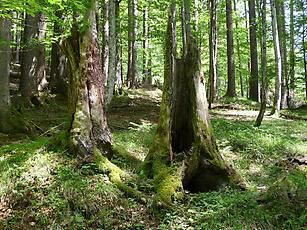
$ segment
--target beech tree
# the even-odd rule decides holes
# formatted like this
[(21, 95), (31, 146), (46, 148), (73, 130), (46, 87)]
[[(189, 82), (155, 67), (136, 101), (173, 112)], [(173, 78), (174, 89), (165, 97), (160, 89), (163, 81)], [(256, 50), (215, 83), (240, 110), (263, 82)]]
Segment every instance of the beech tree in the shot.
[(281, 91), (282, 71), (282, 60), (280, 47), (278, 26), (277, 22), (276, 7), (276, 0), (270, 0), (271, 2), (271, 10), (272, 24), (273, 40), (274, 44), (275, 64), (275, 92), (273, 106), (271, 113), (271, 115), (275, 114), (276, 113), (278, 117), (280, 112), (281, 106)]
[(266, 0), (262, 0), (261, 17), (262, 30), (261, 37), (261, 76), (262, 80), (261, 97), (261, 105), (260, 110), (258, 116), (256, 120), (255, 126), (259, 127), (261, 124), (265, 113), (267, 101), (268, 82), (267, 73), (267, 36), (266, 7)]
[(227, 88), (226, 96), (233, 97), (237, 96), (236, 95), (236, 91), (235, 70), (235, 65), (234, 52), (233, 31), (233, 25), (232, 10), (233, 12), (232, 4), (232, 0), (226, 0), (226, 15), (227, 35), (227, 61), (228, 65), (227, 74), (228, 77)]
[(11, 36), (10, 32), (11, 26), (11, 22), (9, 19), (1, 18), (0, 16), (0, 74), (0, 127), (0, 131), (5, 131), (7, 125), (6, 124), (6, 119), (8, 110), (9, 112), (10, 102), (9, 80), (10, 72), (10, 63), (11, 55), (10, 42)]
[(183, 32), (184, 50), (180, 59), (176, 58), (176, 47), (177, 43), (176, 34), (176, 5), (175, 1), (171, 1), (167, 29), (165, 47), (164, 80), (162, 101), (158, 126), (152, 147), (145, 161), (145, 172), (154, 179), (157, 192), (158, 199), (169, 205), (174, 199), (179, 198), (183, 195), (183, 188), (193, 191), (208, 191), (219, 187), (230, 182), (237, 181), (238, 178), (233, 169), (226, 165), (218, 151), (210, 123), (207, 102), (205, 94), (205, 84), (200, 65), (200, 55), (197, 43), (195, 39), (192, 35), (190, 23), (190, 0), (184, 0), (181, 7), (184, 7), (183, 19), (182, 26), (184, 27)]
[(258, 101), (259, 99), (259, 90), (258, 69), (258, 60), (257, 41), (257, 37), (256, 28), (257, 28), (255, 4), (255, 0), (250, 0), (248, 1), (249, 9), (249, 22), (250, 46), (250, 50), (251, 68), (249, 86), (249, 98), (254, 101)]
[(83, 20), (89, 23), (83, 25), (82, 31), (75, 23), (72, 29), (71, 36), (62, 42), (62, 47), (66, 54), (71, 72), (69, 82), (69, 107), (71, 119), (69, 129), (69, 142), (71, 147), (81, 158), (90, 159), (94, 157), (95, 150), (99, 150), (105, 155), (110, 156), (112, 152), (111, 145), (111, 134), (108, 128), (104, 108), (104, 88), (105, 76), (102, 71), (99, 44), (99, 38), (97, 29), (96, 4), (96, 0), (91, 0), (88, 5)]
[(137, 0), (128, 0), (128, 63), (127, 82), (127, 86), (130, 88), (134, 88), (136, 85), (137, 63), (137, 45), (136, 41), (137, 27), (137, 14), (136, 16), (137, 8)]

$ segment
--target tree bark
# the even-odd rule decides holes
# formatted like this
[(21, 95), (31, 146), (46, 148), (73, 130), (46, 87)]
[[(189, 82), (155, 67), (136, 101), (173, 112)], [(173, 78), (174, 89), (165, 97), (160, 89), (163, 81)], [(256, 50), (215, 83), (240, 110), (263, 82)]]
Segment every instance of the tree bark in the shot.
[(271, 8), (272, 22), (273, 40), (274, 44), (275, 62), (276, 67), (274, 68), (276, 69), (275, 76), (275, 92), (273, 106), (271, 114), (272, 115), (276, 113), (278, 117), (280, 112), (281, 106), (281, 90), (282, 70), (282, 64), (280, 47), (279, 38), (279, 34), (277, 25), (276, 4), (276, 0), (270, 0), (271, 2)]
[(1, 71), (0, 78), (0, 131), (4, 131), (6, 127), (6, 116), (10, 106), (10, 93), (9, 89), (10, 89), (9, 83), (10, 69), (11, 51), (10, 46), (11, 35), (10, 31), (11, 27), (11, 23), (10, 19), (0, 18), (0, 73)]
[(128, 0), (128, 63), (127, 82), (127, 86), (130, 88), (134, 88), (136, 87), (137, 61), (137, 46), (136, 42), (137, 26), (137, 18), (136, 12), (137, 10), (137, 0)]
[(295, 82), (295, 62), (296, 56), (295, 58), (294, 37), (294, 4), (293, 0), (290, 0), (290, 56), (289, 54), (290, 58), (289, 81), (289, 85), (288, 102), (288, 106), (291, 107), (292, 102), (294, 98)]
[(143, 84), (147, 86), (151, 85), (152, 83), (151, 69), (150, 62), (150, 56), (149, 37), (149, 24), (148, 26), (149, 12), (148, 5), (146, 5), (144, 10), (143, 11), (143, 40), (143, 73), (144, 77)]
[[(238, 178), (232, 169), (226, 165), (221, 156), (219, 155), (209, 120), (208, 107), (205, 93), (205, 85), (204, 80), (200, 66), (200, 54), (196, 40), (192, 36), (190, 31), (186, 28), (186, 48), (187, 53), (183, 53), (181, 59), (176, 59), (176, 44), (175, 1), (171, 2), (166, 40), (164, 81), (162, 101), (157, 132), (155, 136), (153, 145), (145, 161), (145, 169), (148, 174), (153, 177), (157, 192), (158, 199), (167, 204), (172, 203), (174, 199), (183, 197), (183, 188), (194, 192), (201, 191), (207, 191), (215, 189), (231, 181), (236, 181)], [(189, 6), (185, 5), (185, 14), (183, 26), (190, 24), (189, 17)], [(184, 4), (191, 4), (187, 0)]]
[(27, 103), (30, 103), (31, 99), (38, 96), (38, 86), (37, 82), (38, 80), (37, 75), (38, 77), (39, 64), (38, 62), (39, 50), (38, 46), (35, 41), (38, 37), (39, 32), (38, 28), (39, 20), (39, 15), (32, 16), (28, 14), (26, 14), (25, 24), (23, 38), (23, 48), (21, 58), (21, 74), (20, 87), (21, 95)]
[(284, 0), (277, 0), (276, 3), (277, 24), (279, 35), (279, 40), (281, 56), (282, 65), (282, 69), (281, 90), (281, 108), (286, 108), (288, 103), (287, 104), (288, 92), (288, 71), (287, 54), (287, 50), (285, 20), (285, 11)]
[[(238, 57), (239, 67), (239, 71), (240, 85), (241, 93), (241, 97), (244, 97), (244, 87), (242, 71), (243, 67), (242, 65), (242, 61), (240, 47), (241, 45), (240, 40), (238, 34), (236, 36), (236, 46), (237, 44), (236, 48)], [(234, 8), (235, 13), (237, 11), (236, 4), (236, 0), (233, 0)], [(236, 28), (240, 28), (238, 26), (238, 20), (236, 20), (235, 23)]]
[(99, 47), (99, 38), (97, 30), (96, 11), (96, 0), (91, 0), (87, 11), (84, 20), (89, 22), (89, 26), (82, 34), (77, 30), (76, 25), (73, 26), (71, 38), (62, 42), (63, 49), (66, 53), (71, 71), (69, 89), (69, 105), (71, 116), (71, 121), (69, 131), (69, 142), (72, 150), (77, 153), (80, 158), (92, 160), (95, 156), (95, 149), (99, 149), (104, 154), (109, 157), (112, 155), (111, 140), (111, 134), (108, 128), (104, 108), (104, 89), (105, 75), (103, 75), (101, 64), (101, 59)]
[[(248, 17), (247, 2), (249, 0), (244, 0), (244, 4), (245, 20), (245, 28), (247, 32), (246, 35), (246, 40), (248, 44), (250, 40), (249, 37), (249, 24), (248, 19), (249, 15)], [(249, 98), (249, 79), (247, 75), (246, 77), (246, 81), (245, 79), (246, 85), (246, 97)], [(251, 66), (250, 59), (249, 59), (247, 64), (248, 66), (248, 71), (250, 74), (251, 70)]]
[(117, 0), (109, 0), (109, 21), (109, 55), (108, 68), (107, 89), (106, 87), (105, 101), (106, 107), (110, 104), (113, 97), (116, 79), (117, 67), (116, 56), (117, 58), (117, 49), (116, 28), (116, 4)]
[(120, 10), (120, 4), (121, 0), (117, 0), (116, 3), (116, 81), (117, 89), (120, 95), (122, 92), (123, 84), (123, 80), (122, 61), (122, 54), (121, 39), (120, 35), (121, 33), (121, 29)]
[(256, 21), (255, 4), (255, 0), (250, 0), (248, 1), (249, 5), (249, 22), (250, 28), (249, 26), (250, 40), (250, 50), (251, 66), (251, 70), (249, 84), (249, 99), (253, 100), (254, 101), (259, 101), (259, 92), (258, 65), (258, 61), (257, 40), (257, 31), (256, 33), (257, 26)]
[[(67, 91), (68, 87), (67, 82), (67, 63), (65, 55), (61, 50), (59, 44), (58, 45), (59, 42), (52, 44), (51, 56), (50, 73), (49, 87), (52, 94), (53, 93), (66, 97), (67, 95)], [(63, 31), (63, 30), (60, 25), (56, 22), (54, 24), (54, 36), (59, 36)], [(57, 15), (58, 19), (63, 19), (62, 14), (60, 11)]]
[(217, 4), (216, 0), (210, 0), (210, 24), (209, 45), (210, 55), (209, 72), (210, 76), (209, 74), (210, 81), (209, 86), (210, 84), (209, 99), (209, 107), (211, 110), (211, 106), (214, 101), (217, 97), (217, 44), (217, 11), (216, 13), (217, 8)]
[(227, 35), (227, 53), (228, 73), (227, 71), (228, 79), (226, 96), (231, 97), (235, 97), (236, 95), (236, 91), (235, 72), (235, 64), (234, 53), (233, 34), (233, 30), (232, 5), (232, 0), (226, 0), (226, 15)]
[(109, 0), (103, 0), (102, 3), (103, 4), (102, 15), (101, 13), (103, 23), (102, 24), (102, 66), (103, 75), (106, 76), (106, 80), (108, 77), (108, 70), (109, 52)]
[(266, 0), (262, 0), (261, 18), (262, 28), (261, 41), (262, 39), (261, 52), (261, 67), (262, 65), (261, 72), (262, 81), (261, 96), (261, 105), (260, 110), (258, 116), (256, 120), (255, 126), (258, 127), (261, 125), (266, 109), (267, 97), (268, 88), (267, 69), (267, 33), (266, 12)]

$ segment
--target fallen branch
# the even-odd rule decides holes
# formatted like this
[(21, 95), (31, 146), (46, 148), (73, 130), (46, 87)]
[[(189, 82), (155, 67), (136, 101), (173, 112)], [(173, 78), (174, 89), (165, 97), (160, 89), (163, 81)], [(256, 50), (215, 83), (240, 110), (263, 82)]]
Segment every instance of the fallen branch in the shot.
[(300, 120), (307, 121), (307, 117), (300, 116), (294, 115), (283, 113), (280, 114), (280, 115), (285, 118), (293, 120)]

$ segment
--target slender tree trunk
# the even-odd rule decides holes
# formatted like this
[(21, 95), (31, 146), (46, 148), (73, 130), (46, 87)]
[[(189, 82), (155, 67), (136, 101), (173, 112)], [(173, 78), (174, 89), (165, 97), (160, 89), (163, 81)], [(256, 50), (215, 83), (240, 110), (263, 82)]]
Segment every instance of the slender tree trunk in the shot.
[(149, 16), (148, 5), (146, 5), (144, 10), (143, 11), (143, 38), (144, 36), (143, 45), (143, 71), (144, 79), (143, 81), (144, 85), (148, 85), (147, 86), (152, 84), (151, 68), (149, 64), (150, 64), (150, 57), (149, 38), (149, 29), (148, 22)]
[(122, 55), (121, 38), (120, 36), (121, 32), (120, 13), (120, 4), (121, 0), (116, 0), (116, 11), (115, 9), (116, 17), (116, 82), (117, 88), (120, 95), (122, 93), (123, 83), (122, 64)]
[(266, 0), (262, 0), (262, 7), (261, 11), (262, 17), (261, 15), (262, 31), (261, 38), (262, 42), (261, 49), (261, 67), (262, 65), (261, 72), (262, 81), (261, 96), (261, 105), (260, 110), (258, 116), (256, 120), (255, 126), (258, 127), (261, 125), (266, 109), (267, 97), (268, 88), (267, 69), (267, 32), (266, 11)]
[(210, 0), (210, 24), (209, 45), (210, 55), (209, 72), (210, 76), (209, 74), (210, 81), (209, 86), (210, 84), (209, 103), (209, 107), (211, 110), (211, 106), (214, 101), (217, 97), (217, 44), (217, 11), (216, 13), (217, 8), (217, 4), (216, 0)]
[[(12, 57), (13, 61), (15, 64), (19, 64), (20, 62), (20, 53), (21, 37), (21, 33), (19, 29), (18, 30), (18, 25), (15, 23), (13, 23), (12, 28), (14, 32), (13, 38), (15, 42), (15, 47), (13, 49)], [(16, 20), (22, 20), (21, 16), (20, 18), (20, 13), (15, 12), (13, 15), (13, 16), (15, 19)]]
[(6, 127), (6, 115), (9, 110), (10, 104), (10, 87), (9, 83), (10, 69), (11, 51), (10, 46), (11, 35), (10, 31), (11, 27), (11, 21), (8, 19), (0, 18), (0, 73), (1, 71), (0, 78), (0, 131), (5, 131)]
[[(248, 18), (247, 1), (249, 0), (244, 0), (244, 4), (245, 18), (245, 28), (247, 32), (246, 35), (246, 40), (248, 44), (250, 40), (249, 37), (249, 25)], [(249, 98), (249, 79), (247, 75), (245, 80), (246, 84), (246, 97)], [(251, 63), (249, 58), (247, 65), (248, 65), (248, 72), (251, 73)]]
[(280, 47), (279, 38), (279, 34), (277, 25), (276, 4), (276, 0), (270, 0), (271, 2), (272, 25), (273, 37), (274, 46), (275, 60), (276, 65), (275, 80), (275, 92), (273, 106), (271, 114), (272, 115), (276, 113), (278, 117), (279, 116), (281, 103), (281, 90), (282, 70), (282, 64)]
[(118, 0), (109, 0), (109, 51), (108, 72), (107, 84), (105, 101), (106, 107), (110, 104), (113, 97), (115, 84), (116, 80), (117, 67), (116, 56), (117, 50), (116, 27), (116, 1)]
[[(239, 65), (239, 69), (240, 85), (241, 93), (241, 97), (244, 97), (244, 87), (242, 71), (243, 67), (242, 65), (242, 61), (240, 47), (241, 43), (240, 45), (240, 40), (238, 34), (236, 36), (236, 45), (238, 46), (236, 46), (238, 58)], [(236, 0), (233, 0), (234, 7), (234, 11), (237, 11), (236, 6)], [(238, 26), (238, 22), (236, 19), (235, 24), (236, 28), (240, 28)]]
[(235, 72), (235, 64), (234, 53), (233, 34), (233, 30), (232, 5), (232, 0), (226, 0), (226, 15), (227, 35), (227, 56), (228, 62), (227, 60), (228, 66), (228, 79), (226, 96), (231, 97), (235, 97), (236, 95), (236, 91)]
[[(304, 70), (305, 82), (305, 86), (306, 100), (307, 98), (307, 58), (306, 43), (305, 45), (306, 39), (305, 41), (306, 37), (306, 25), (304, 20), (303, 25), (303, 33), (302, 38), (303, 36), (302, 41), (303, 50), (304, 64)], [(305, 13), (305, 9), (303, 5), (303, 18), (307, 17), (306, 16)]]
[(282, 83), (281, 90), (281, 108), (286, 108), (287, 106), (287, 102), (288, 94), (287, 96), (288, 91), (287, 89), (288, 77), (288, 73), (287, 52), (286, 36), (285, 19), (285, 11), (284, 0), (277, 0), (276, 3), (277, 24), (279, 35), (279, 40), (281, 56), (282, 66), (282, 74), (281, 85)]
[[(53, 42), (52, 46), (51, 55), (51, 59), (49, 87), (52, 93), (53, 93), (67, 97), (67, 89), (68, 88), (67, 81), (67, 65), (66, 58), (64, 54), (61, 50), (59, 44)], [(54, 24), (54, 36), (59, 36), (63, 31), (63, 30), (60, 25), (56, 22)], [(61, 13), (57, 13), (57, 17), (59, 18), (63, 18)]]
[(136, 42), (137, 26), (137, 14), (136, 16), (137, 8), (137, 0), (128, 0), (128, 62), (127, 83), (127, 87), (132, 88), (136, 87), (137, 61), (137, 46)]
[(296, 56), (295, 58), (294, 39), (294, 0), (290, 0), (290, 56), (290, 60), (289, 79), (289, 85), (288, 102), (288, 106), (291, 107), (292, 102), (294, 98), (295, 82), (295, 62)]
[(103, 30), (102, 37), (102, 67), (103, 75), (106, 76), (106, 80), (108, 78), (109, 56), (109, 0), (103, 0), (102, 3), (103, 4), (102, 15), (101, 13), (103, 23), (102, 24), (102, 32)]
[(101, 59), (99, 47), (99, 37), (97, 29), (96, 12), (96, 0), (91, 0), (89, 6), (88, 10), (85, 16), (85, 20), (89, 22), (89, 26), (81, 35), (74, 24), (71, 37), (67, 40), (63, 41), (63, 49), (66, 53), (71, 71), (69, 89), (69, 105), (71, 116), (71, 121), (69, 131), (69, 142), (73, 151), (79, 155), (83, 159), (93, 160), (97, 149), (107, 156), (112, 156), (111, 139), (111, 135), (107, 125), (106, 117), (104, 109), (104, 87), (105, 77), (102, 72)]
[(38, 88), (37, 79), (39, 67), (38, 59), (39, 53), (39, 49), (37, 44), (34, 40), (38, 38), (39, 29), (38, 31), (39, 15), (33, 16), (26, 14), (25, 24), (23, 38), (23, 46), (21, 62), (21, 73), (20, 88), (21, 94), (24, 99), (26, 103), (30, 103), (30, 100), (38, 95)]
[(46, 21), (46, 17), (43, 13), (39, 13), (38, 30), (38, 58), (37, 56), (38, 61), (37, 66), (37, 78), (38, 90), (41, 91), (45, 89), (47, 87), (48, 83), (46, 77), (46, 65), (45, 58), (46, 54), (45, 53), (45, 49), (46, 49), (44, 41), (45, 41), (47, 25)]
[(259, 92), (258, 65), (258, 61), (257, 40), (257, 34), (256, 29), (257, 29), (255, 8), (255, 0), (250, 0), (248, 1), (249, 5), (249, 22), (250, 28), (249, 26), (250, 40), (250, 48), (251, 68), (251, 72), (249, 84), (249, 98), (254, 101), (259, 101)]
[(186, 41), (185, 46), (187, 53), (183, 53), (181, 59), (176, 59), (176, 46), (175, 1), (171, 2), (170, 12), (166, 40), (164, 81), (162, 101), (160, 113), (160, 118), (157, 131), (153, 145), (145, 161), (145, 170), (156, 181), (157, 195), (158, 199), (168, 204), (183, 196), (183, 188), (194, 192), (201, 191), (208, 191), (216, 189), (230, 181), (237, 182), (238, 178), (233, 169), (227, 166), (218, 152), (209, 119), (208, 108), (205, 92), (205, 83), (200, 66), (200, 54), (196, 40), (193, 38), (188, 26), (190, 23), (189, 17), (190, 11), (189, 0), (185, 0), (183, 23), (186, 33)]

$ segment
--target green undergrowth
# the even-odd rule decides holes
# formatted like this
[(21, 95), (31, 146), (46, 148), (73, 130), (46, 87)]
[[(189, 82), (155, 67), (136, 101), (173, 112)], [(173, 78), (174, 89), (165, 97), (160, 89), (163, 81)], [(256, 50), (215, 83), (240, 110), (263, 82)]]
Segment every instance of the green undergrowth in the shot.
[[(113, 134), (113, 142), (115, 154), (111, 162), (127, 176), (122, 178), (124, 185), (142, 194), (144, 198), (141, 202), (113, 183), (109, 170), (103, 170), (94, 163), (81, 163), (65, 149), (65, 139), (64, 126), (56, 127), (67, 120), (65, 106), (52, 100), (39, 109), (31, 108), (24, 112), (28, 118), (45, 131), (52, 129), (49, 134), (39, 135), (33, 139), (26, 138), (18, 141), (7, 138), (0, 147), (0, 229), (303, 229), (305, 225), (307, 181), (305, 164), (300, 165), (288, 159), (299, 159), (307, 154), (307, 125), (305, 121), (278, 119), (266, 119), (260, 128), (253, 127), (254, 119), (230, 119), (221, 115), (212, 118), (212, 125), (222, 157), (236, 169), (246, 182), (248, 190), (243, 191), (230, 187), (206, 193), (193, 194), (186, 191), (183, 199), (166, 209), (153, 204), (154, 186), (155, 181), (145, 178), (140, 169), (153, 140), (159, 113), (158, 105), (160, 92), (137, 90), (116, 98), (108, 113), (108, 121)], [(254, 108), (252, 103), (239, 101), (241, 108)], [(0, 134), (1, 141), (7, 135)], [(43, 114), (48, 112), (46, 119)], [(54, 134), (57, 138), (49, 137)], [(30, 114), (37, 114), (33, 118)]]

